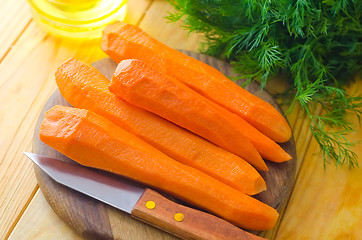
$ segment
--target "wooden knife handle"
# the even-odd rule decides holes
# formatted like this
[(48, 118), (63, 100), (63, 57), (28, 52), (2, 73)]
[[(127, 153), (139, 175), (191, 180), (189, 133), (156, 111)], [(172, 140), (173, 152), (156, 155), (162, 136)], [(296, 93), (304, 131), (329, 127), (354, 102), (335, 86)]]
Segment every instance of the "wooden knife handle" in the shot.
[(147, 223), (183, 239), (204, 240), (231, 240), (262, 240), (263, 238), (256, 236), (241, 229), (222, 219), (207, 213), (183, 206), (167, 199), (158, 193), (150, 189), (146, 189), (134, 208), (131, 215)]

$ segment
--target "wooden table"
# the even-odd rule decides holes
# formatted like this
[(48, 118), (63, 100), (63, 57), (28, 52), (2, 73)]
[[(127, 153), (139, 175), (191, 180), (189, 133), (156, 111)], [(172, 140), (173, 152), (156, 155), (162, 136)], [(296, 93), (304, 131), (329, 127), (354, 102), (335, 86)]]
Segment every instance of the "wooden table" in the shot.
[[(32, 140), (35, 122), (42, 107), (56, 87), (53, 75), (57, 66), (70, 57), (75, 57), (83, 61), (90, 63), (106, 56), (101, 50), (99, 40), (76, 42), (53, 37), (42, 31), (33, 20), (28, 6), (25, 0), (8, 1), (0, 0), (0, 103), (0, 182), (0, 239), (82, 239), (58, 218), (47, 203), (37, 185), (31, 162), (23, 155), (23, 151), (31, 151)], [(274, 233), (276, 239), (362, 239), (362, 168), (350, 170), (344, 167), (337, 169), (330, 165), (324, 169), (317, 145), (313, 140), (309, 131), (308, 123), (297, 106), (288, 118), (292, 127), (297, 145), (298, 162), (297, 167), (296, 183), (286, 209), (281, 215), (280, 224)], [(129, 9), (126, 21), (139, 26), (151, 35), (168, 45), (175, 48), (197, 51), (200, 41), (198, 35), (189, 35), (177, 24), (170, 24), (163, 18), (173, 8), (164, 0), (129, 0)], [(347, 138), (353, 141), (362, 140), (360, 127), (355, 120), (358, 129)], [(362, 92), (362, 80), (349, 87), (350, 91)], [(362, 158), (362, 149), (360, 144), (353, 150)], [(269, 86), (270, 91), (276, 86)]]

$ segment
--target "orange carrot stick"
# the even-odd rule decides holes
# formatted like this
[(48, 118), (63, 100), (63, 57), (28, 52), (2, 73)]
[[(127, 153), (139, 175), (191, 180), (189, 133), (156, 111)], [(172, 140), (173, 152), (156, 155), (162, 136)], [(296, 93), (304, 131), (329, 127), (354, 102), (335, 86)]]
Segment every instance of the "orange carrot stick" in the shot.
[[(290, 156), (277, 144), (262, 134), (241, 118), (207, 99), (197, 93), (172, 77), (163, 74), (149, 67), (141, 60), (130, 59), (128, 60), (123, 60), (118, 66), (112, 78), (112, 82), (109, 88), (112, 93), (121, 98), (135, 105), (145, 109), (165, 118), (209, 140), (219, 146), (231, 152), (240, 156), (255, 167), (262, 170), (266, 170), (266, 166), (263, 160), (256, 154), (255, 148), (273, 157), (269, 160), (276, 160), (281, 161), (290, 159)], [(245, 134), (258, 134), (259, 135), (245, 137)], [(253, 139), (253, 144), (249, 143)]]
[(269, 229), (273, 227), (278, 217), (277, 211), (265, 204), (253, 198), (234, 189), (195, 169), (182, 164), (170, 158), (150, 145), (104, 118), (88, 110), (78, 109), (61, 106), (55, 106), (46, 113), (40, 128), (39, 135), (42, 141), (80, 164), (112, 172), (142, 182), (169, 193), (177, 197), (216, 214), (240, 227), (259, 230)]
[(243, 118), (261, 132), (276, 142), (285, 142), (289, 140), (291, 136), (291, 130), (286, 120), (273, 106), (257, 97), (240, 87), (214, 68), (165, 45), (148, 35), (136, 26), (125, 23), (117, 22), (108, 26), (104, 31), (102, 42), (102, 48), (111, 58), (117, 62), (126, 59), (139, 59), (144, 61), (151, 66), (169, 75), (174, 77), (199, 93), (232, 112)]
[(205, 138), (231, 152), (240, 156), (260, 170), (265, 170), (266, 164), (258, 159), (251, 159), (245, 156), (245, 151), (250, 151), (250, 147), (245, 142), (244, 135), (250, 141), (263, 158), (276, 162), (283, 162), (291, 159), (291, 156), (287, 153), (276, 143), (264, 135), (240, 117), (228, 111), (211, 101), (205, 98), (172, 77), (163, 74), (149, 67), (141, 60), (130, 59), (128, 60), (123, 60), (118, 66), (113, 76), (110, 91), (119, 97), (124, 99), (129, 102), (163, 117)]
[(114, 94), (110, 93), (108, 89), (110, 81), (94, 68), (75, 59), (69, 59), (60, 66), (56, 72), (56, 81), (59, 89), (64, 98), (74, 107), (88, 109), (110, 120), (122, 128), (128, 131), (152, 145), (175, 160), (198, 169), (234, 188), (240, 191), (250, 195), (256, 194), (266, 189), (265, 182), (258, 172), (248, 163), (239, 157), (180, 127), (154, 114), (137, 107), (117, 98)]

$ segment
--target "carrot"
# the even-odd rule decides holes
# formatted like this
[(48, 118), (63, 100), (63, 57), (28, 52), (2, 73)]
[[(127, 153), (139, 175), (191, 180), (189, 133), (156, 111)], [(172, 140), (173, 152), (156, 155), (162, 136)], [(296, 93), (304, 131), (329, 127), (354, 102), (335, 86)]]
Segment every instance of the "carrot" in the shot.
[(147, 143), (119, 127), (110, 121), (88, 110), (59, 106), (55, 106), (46, 113), (42, 122), (39, 133), (41, 141), (57, 150), (80, 164), (112, 172), (132, 179), (162, 190), (199, 207), (209, 211), (243, 228), (261, 230), (273, 228), (278, 217), (277, 211), (269, 206), (245, 194), (238, 191), (195, 169), (180, 163), (170, 158)]
[(107, 27), (104, 31), (102, 42), (102, 48), (111, 58), (117, 62), (126, 59), (139, 59), (144, 61), (151, 66), (179, 80), (202, 95), (243, 118), (261, 132), (276, 142), (285, 142), (289, 140), (291, 136), (291, 130), (285, 118), (271, 105), (240, 87), (214, 68), (165, 45), (148, 35), (136, 26), (120, 22), (115, 22)]
[(205, 98), (172, 77), (163, 74), (148, 66), (141, 60), (130, 59), (121, 61), (118, 66), (112, 78), (112, 82), (109, 89), (113, 93), (118, 97), (122, 98), (129, 102), (159, 115), (207, 139), (225, 149), (240, 156), (260, 170), (266, 170), (266, 164), (259, 158), (250, 158), (250, 152), (255, 150), (250, 147), (249, 140), (263, 158), (280, 163), (291, 159), (290, 155), (283, 150), (279, 145), (261, 133), (240, 117), (228, 111), (211, 101)]
[(64, 98), (74, 107), (88, 109), (110, 120), (117, 125), (142, 139), (172, 158), (182, 163), (198, 169), (234, 188), (249, 195), (254, 195), (266, 189), (265, 182), (258, 172), (248, 163), (239, 157), (172, 123), (154, 114), (137, 107), (117, 98), (114, 94), (110, 93), (108, 89), (110, 81), (94, 68), (75, 59), (71, 58), (62, 64), (57, 70), (55, 75), (57, 84), (60, 91)]

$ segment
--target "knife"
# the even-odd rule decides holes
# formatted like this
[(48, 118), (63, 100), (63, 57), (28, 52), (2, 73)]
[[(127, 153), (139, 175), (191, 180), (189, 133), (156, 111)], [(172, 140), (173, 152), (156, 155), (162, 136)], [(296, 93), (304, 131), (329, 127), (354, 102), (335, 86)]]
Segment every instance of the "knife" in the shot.
[(184, 239), (211, 240), (215, 239), (226, 240), (232, 239), (239, 240), (260, 240), (265, 239), (245, 231), (226, 221), (213, 215), (178, 204), (164, 197), (155, 191), (117, 176), (97, 171), (94, 169), (77, 164), (28, 152), (23, 153), (53, 179), (57, 182), (125, 212), (129, 213), (133, 217), (178, 237)]

